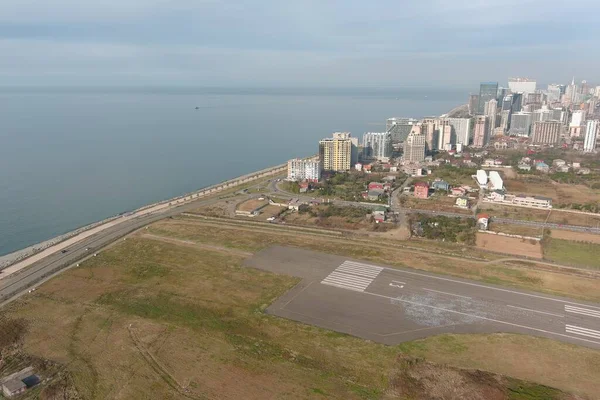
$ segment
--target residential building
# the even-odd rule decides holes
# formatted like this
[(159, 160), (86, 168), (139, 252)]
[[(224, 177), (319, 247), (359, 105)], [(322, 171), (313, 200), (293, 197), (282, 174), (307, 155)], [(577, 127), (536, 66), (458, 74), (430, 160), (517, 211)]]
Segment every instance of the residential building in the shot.
[(512, 114), (509, 131), (511, 135), (524, 136), (529, 136), (531, 128), (532, 122), (532, 113), (528, 112), (519, 112)]
[(345, 138), (338, 134), (337, 137), (322, 139), (319, 143), (319, 151), (320, 171), (333, 171), (338, 172), (349, 171), (351, 167), (352, 153), (353, 142), (349, 137)]
[(437, 180), (433, 182), (432, 187), (435, 191), (440, 190), (449, 191), (450, 189), (450, 185), (448, 182), (441, 180)]
[(479, 185), (482, 186), (486, 186), (488, 182), (488, 178), (487, 174), (485, 170), (477, 170), (476, 174), (476, 178)]
[(425, 135), (421, 133), (420, 125), (415, 125), (412, 132), (409, 135), (404, 145), (404, 151), (403, 160), (411, 162), (420, 162), (424, 161), (425, 157), (426, 139)]
[(561, 85), (555, 84), (549, 84), (546, 92), (547, 98), (548, 103), (555, 103), (560, 101), (561, 93), (562, 95)]
[(489, 118), (489, 122), (490, 132), (494, 130), (497, 126), (497, 119), (498, 113), (497, 115), (498, 107), (498, 102), (496, 99), (492, 99), (485, 104), (484, 115), (488, 117)]
[(430, 152), (437, 149), (437, 144), (438, 142), (436, 126), (437, 120), (435, 117), (427, 117), (422, 120), (421, 125), (421, 133), (425, 136), (426, 144), (426, 151)]
[(541, 172), (548, 173), (550, 168), (549, 165), (544, 162), (539, 162), (535, 164), (535, 168), (536, 170)]
[(416, 182), (414, 185), (414, 195), (416, 198), (427, 199), (429, 196), (429, 185), (425, 182)]
[(502, 110), (500, 116), (501, 120), (500, 122), (500, 126), (502, 129), (504, 133), (508, 133), (510, 128), (510, 122), (511, 114), (510, 110)]
[(470, 124), (470, 118), (447, 118), (449, 123), (452, 128), (452, 133), (454, 140), (453, 144), (462, 144), (466, 146), (470, 145), (469, 144)]
[(477, 215), (477, 226), (479, 230), (487, 230), (490, 217), (489, 214), (485, 214), (483, 213)]
[(419, 121), (412, 118), (400, 118), (394, 117), (386, 120), (386, 132), (390, 133), (392, 142), (399, 143), (404, 142), (408, 136), (413, 126)]
[(376, 159), (379, 161), (387, 162), (391, 156), (392, 149), (391, 134), (387, 132), (368, 132), (363, 135), (363, 157), (372, 159)]
[(547, 209), (552, 208), (552, 199), (547, 197), (537, 196), (528, 196), (520, 194), (512, 198), (512, 203), (519, 206), (523, 206), (530, 207)]
[(480, 89), (478, 107), (476, 114), (481, 115), (484, 113), (485, 103), (493, 99), (497, 99), (498, 86), (498, 82), (482, 82), (480, 85)]
[(449, 145), (451, 145), (453, 141), (452, 134), (452, 128), (448, 120), (449, 119), (444, 118), (439, 120), (438, 129), (438, 143), (437, 150), (447, 150)]
[(558, 145), (560, 140), (561, 135), (563, 131), (563, 124), (558, 121), (536, 121), (533, 125), (531, 139), (531, 143), (534, 145)]
[(468, 111), (470, 115), (476, 115), (478, 109), (479, 99), (479, 95), (477, 94), (470, 94), (469, 99), (468, 107)]
[(586, 130), (584, 143), (583, 150), (585, 152), (594, 152), (598, 147), (600, 140), (600, 120), (587, 120)]
[(475, 123), (474, 132), (473, 147), (481, 148), (487, 146), (490, 137), (490, 133), (489, 118), (488, 116), (483, 115), (481, 116), (477, 116)]
[(469, 208), (468, 203), (468, 197), (466, 197), (462, 196), (464, 197), (458, 197), (456, 200), (455, 205), (460, 208), (467, 209)]
[(287, 180), (292, 181), (299, 181), (306, 180), (316, 182), (320, 179), (321, 169), (321, 163), (316, 160), (293, 159), (288, 161), (288, 171)]
[(585, 115), (584, 111), (580, 110), (573, 112), (569, 126), (581, 126), (585, 124), (584, 122), (585, 120)]
[(520, 92), (525, 94), (534, 93), (536, 92), (536, 81), (526, 78), (509, 78), (508, 83), (509, 89), (514, 93), (518, 93)]

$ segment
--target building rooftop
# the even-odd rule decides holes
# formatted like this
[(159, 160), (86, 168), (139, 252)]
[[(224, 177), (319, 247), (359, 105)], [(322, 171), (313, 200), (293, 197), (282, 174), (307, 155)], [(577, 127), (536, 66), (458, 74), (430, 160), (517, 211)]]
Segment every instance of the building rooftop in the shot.
[(3, 383), (3, 385), (9, 392), (13, 393), (22, 390), (26, 388), (26, 384), (19, 380), (15, 379), (11, 379)]

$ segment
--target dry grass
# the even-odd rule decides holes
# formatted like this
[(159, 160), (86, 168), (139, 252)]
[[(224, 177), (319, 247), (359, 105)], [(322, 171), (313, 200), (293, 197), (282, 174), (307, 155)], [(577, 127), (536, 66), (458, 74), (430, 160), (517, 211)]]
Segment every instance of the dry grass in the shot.
[[(452, 244), (427, 241), (410, 241), (406, 243), (417, 248), (394, 247), (393, 242), (389, 241), (367, 239), (363, 241), (356, 241), (345, 238), (317, 236), (296, 231), (287, 232), (280, 229), (268, 229), (252, 227), (246, 228), (238, 225), (214, 224), (207, 224), (201, 221), (177, 220), (158, 222), (150, 227), (151, 233), (206, 243), (212, 243), (245, 250), (254, 251), (276, 244), (300, 247), (401, 267), (407, 267), (491, 283), (509, 285), (515, 287), (580, 298), (585, 300), (600, 301), (600, 294), (597, 280), (584, 277), (533, 269), (515, 264), (510, 266), (497, 265), (451, 256), (450, 254), (459, 252), (460, 247)], [(472, 255), (482, 250), (463, 246), (463, 255)], [(444, 252), (446, 256), (436, 254), (435, 250)], [(495, 255), (491, 260), (503, 258), (499, 255)]]
[[(600, 381), (597, 376), (600, 369), (600, 352), (573, 345), (562, 344), (548, 339), (522, 335), (504, 334), (495, 334), (491, 335), (443, 335), (399, 345), (401, 349), (412, 356), (423, 357), (437, 363), (448, 364), (463, 368), (474, 368), (497, 372), (511, 376), (526, 377), (542, 384), (560, 388), (596, 399), (600, 390)], [(565, 358), (565, 352), (571, 353)], [(541, 400), (547, 397), (536, 397)]]
[(591, 202), (600, 202), (600, 190), (595, 190), (583, 185), (568, 184), (556, 183), (545, 177), (529, 176), (518, 179), (505, 179), (505, 186), (510, 193), (543, 196), (552, 198), (554, 205), (577, 203), (581, 204)]
[(268, 204), (268, 200), (249, 199), (241, 203), (237, 206), (237, 210), (245, 212), (249, 212), (254, 210), (267, 204)]
[(489, 213), (492, 217), (504, 218), (540, 222), (545, 222), (550, 212), (549, 210), (541, 210), (522, 207), (517, 207), (505, 205), (492, 204), (487, 202), (482, 204), (481, 208), (483, 212)]
[[(425, 354), (429, 360), (523, 377), (585, 394), (599, 393), (600, 383), (592, 377), (600, 364), (600, 352), (550, 341), (533, 346), (535, 339), (512, 335), (464, 335), (452, 340), (437, 338), (397, 347), (389, 347), (263, 314), (263, 309), (297, 281), (293, 278), (241, 267), (243, 257), (221, 248), (231, 247), (259, 248), (269, 243), (287, 242), (288, 237), (228, 229), (212, 225), (172, 220), (152, 225), (148, 232), (167, 232), (173, 239), (197, 240), (201, 246), (147, 239), (138, 234), (42, 285), (36, 292), (12, 304), (6, 314), (24, 319), (28, 328), (24, 338), (24, 348), (32, 354), (62, 363), (73, 376), (73, 383), (85, 399), (189, 398), (250, 399), (278, 398), (303, 399), (323, 396), (348, 399), (369, 399), (392, 398), (410, 385), (412, 398), (428, 399), (470, 388), (472, 394), (483, 396), (493, 390), (508, 391), (514, 381), (504, 378), (483, 379), (487, 374), (419, 362), (406, 364), (405, 354)], [(405, 251), (370, 251), (351, 244), (339, 250), (351, 256), (361, 253), (367, 258), (390, 262)], [(560, 392), (518, 381), (518, 386), (542, 393), (560, 396)], [(423, 255), (422, 264), (436, 263), (435, 257)], [(298, 244), (308, 238), (302, 236), (293, 241)], [(462, 265), (467, 269), (475, 265), (467, 262)]]
[(600, 215), (592, 215), (562, 211), (556, 209), (552, 210), (548, 219), (548, 222), (566, 225), (574, 225), (592, 227), (600, 227)]
[(539, 242), (531, 239), (514, 238), (497, 235), (483, 233), (477, 232), (476, 245), (477, 247), (491, 251), (513, 255), (534, 258), (543, 258), (542, 248)]
[(559, 230), (555, 230), (557, 229), (551, 231), (552, 238), (567, 240), (574, 241), (591, 243), (600, 244), (600, 235), (591, 233), (578, 232)]
[[(425, 210), (439, 211), (456, 213), (468, 215), (472, 215), (472, 211), (468, 209), (464, 209), (455, 207), (456, 198), (447, 196), (441, 196), (434, 195), (427, 199), (421, 199), (410, 196), (404, 197), (407, 199), (403, 207), (405, 208)], [(477, 199), (470, 199), (470, 206), (476, 203)]]
[(513, 235), (518, 235), (530, 237), (541, 237), (542, 233), (542, 228), (538, 227), (527, 226), (521, 225), (492, 223), (488, 227), (490, 231), (496, 232), (500, 232)]

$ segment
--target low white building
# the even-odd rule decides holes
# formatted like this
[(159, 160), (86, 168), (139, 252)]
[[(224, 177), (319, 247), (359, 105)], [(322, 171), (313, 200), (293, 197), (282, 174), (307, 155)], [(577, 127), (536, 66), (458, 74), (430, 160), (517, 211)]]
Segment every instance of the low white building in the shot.
[(504, 188), (502, 179), (497, 171), (490, 171), (489, 174), (489, 179), (491, 187), (490, 189), (493, 190), (501, 190)]
[(488, 181), (488, 177), (486, 171), (484, 170), (477, 170), (476, 177), (477, 177), (477, 181), (481, 187), (487, 185)]
[(313, 160), (293, 159), (288, 161), (288, 171), (287, 180), (292, 181), (299, 181), (306, 180), (316, 182), (320, 179), (321, 170), (319, 160)]

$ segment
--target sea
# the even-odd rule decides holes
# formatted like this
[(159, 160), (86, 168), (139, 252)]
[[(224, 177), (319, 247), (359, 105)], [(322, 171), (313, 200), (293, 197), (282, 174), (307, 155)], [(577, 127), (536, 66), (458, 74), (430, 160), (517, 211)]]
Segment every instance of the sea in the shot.
[(91, 223), (151, 203), (170, 198), (247, 173), (284, 162), (291, 158), (308, 156), (318, 153), (318, 140), (336, 131), (349, 131), (360, 138), (364, 132), (383, 131), (388, 117), (419, 117), (442, 114), (467, 101), (468, 92), (463, 89), (433, 88), (262, 89), (206, 88), (0, 88), (0, 256), (55, 237)]

